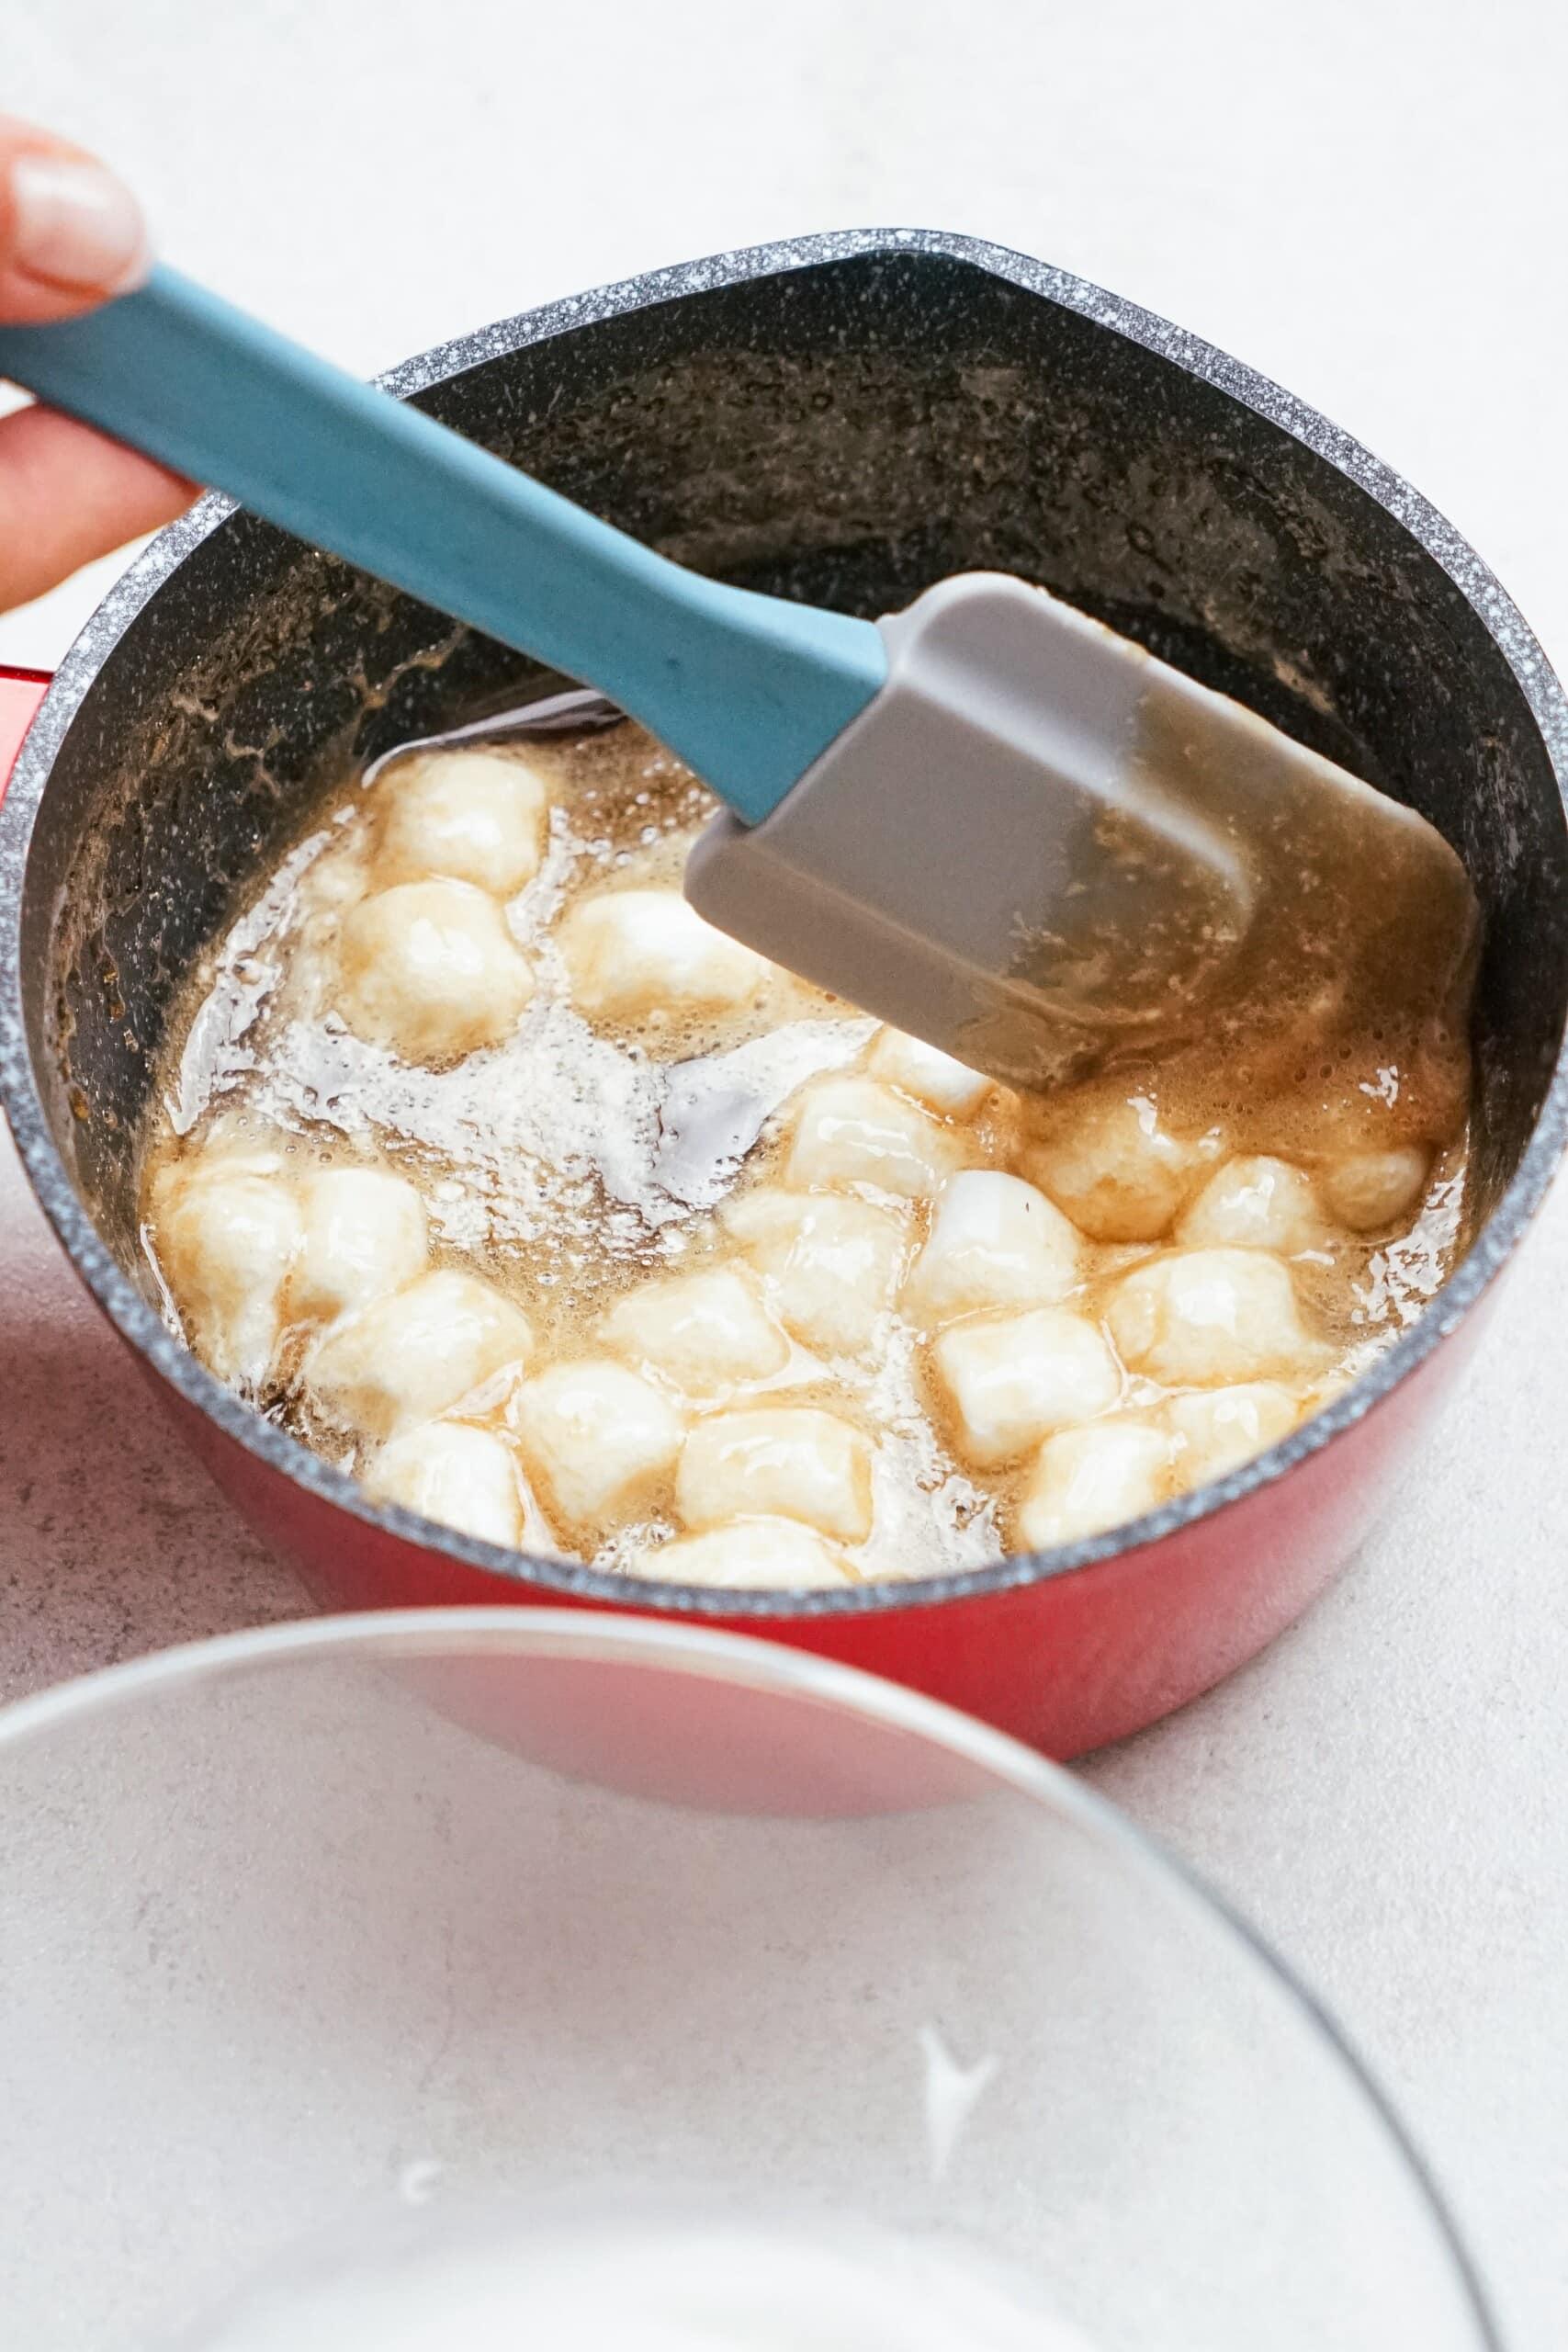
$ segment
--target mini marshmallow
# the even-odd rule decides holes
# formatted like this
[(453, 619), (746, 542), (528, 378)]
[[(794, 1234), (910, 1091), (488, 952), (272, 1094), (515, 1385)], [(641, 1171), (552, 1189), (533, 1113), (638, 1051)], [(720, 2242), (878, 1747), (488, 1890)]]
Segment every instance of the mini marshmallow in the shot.
[(741, 1516), (779, 1516), (803, 1521), (824, 1535), (850, 1543), (863, 1542), (871, 1532), (873, 1449), (864, 1435), (839, 1417), (815, 1408), (745, 1408), (697, 1422), (686, 1439), (677, 1476), (675, 1508), (688, 1529), (707, 1531)]
[(230, 1127), (221, 1120), (216, 1123), (199, 1151), (165, 1163), (157, 1172), (152, 1185), (151, 1206), (155, 1217), (168, 1213), (177, 1200), (197, 1186), (238, 1175), (289, 1180), (285, 1152), (248, 1126)]
[(949, 1179), (938, 1199), (930, 1236), (903, 1290), (905, 1311), (932, 1327), (980, 1310), (1057, 1304), (1074, 1289), (1079, 1278), (1080, 1241), (1076, 1228), (1041, 1192), (1020, 1179), (993, 1170), (964, 1170)]
[(303, 1226), (302, 1248), (288, 1287), (291, 1311), (308, 1318), (328, 1320), (404, 1286), (426, 1269), (428, 1253), (425, 1215), (422, 1198), (412, 1185), (390, 1172), (370, 1169), (348, 1168), (324, 1170), (307, 1178), (299, 1187)]
[(601, 1330), (606, 1344), (640, 1370), (657, 1372), (693, 1399), (719, 1400), (742, 1385), (765, 1379), (782, 1370), (789, 1356), (788, 1341), (765, 1310), (751, 1282), (732, 1268), (716, 1268), (670, 1280), (644, 1283), (619, 1300), (604, 1318)]
[(516, 1467), (506, 1442), (493, 1432), (457, 1423), (436, 1421), (415, 1427), (383, 1447), (363, 1481), (367, 1496), (377, 1503), (398, 1505), (472, 1538), (514, 1550), (523, 1532), (523, 1506)]
[(941, 1334), (932, 1350), (933, 1371), (953, 1409), (958, 1450), (980, 1467), (998, 1464), (1028, 1450), (1056, 1430), (1095, 1418), (1115, 1405), (1122, 1383), (1114, 1359), (1097, 1328), (1086, 1318), (1054, 1306), (1024, 1313), (985, 1317), (956, 1324)]
[(1428, 1182), (1432, 1156), (1423, 1149), (1404, 1148), (1350, 1155), (1325, 1170), (1320, 1181), (1329, 1209), (1343, 1226), (1359, 1234), (1374, 1231), (1402, 1219), (1416, 1206)]
[(158, 1191), (154, 1236), (159, 1261), (195, 1350), (214, 1373), (226, 1381), (259, 1385), (269, 1374), (281, 1332), (284, 1288), (301, 1247), (303, 1223), (293, 1190), (282, 1177), (250, 1170), (239, 1160), (231, 1165), (173, 1170)]
[(400, 884), (362, 899), (344, 916), (338, 939), (335, 1007), (356, 1035), (412, 1063), (440, 1064), (502, 1041), (514, 1031), (535, 983), (494, 899), (464, 881), (436, 879)]
[(626, 1023), (660, 1012), (689, 1014), (735, 1011), (752, 1001), (773, 967), (753, 952), (706, 923), (678, 890), (635, 889), (600, 894), (578, 902), (563, 918), (555, 935), (569, 975), (573, 1004), (587, 1019)]
[(1109, 1243), (1147, 1242), (1161, 1238), (1220, 1146), (1217, 1136), (1189, 1143), (1175, 1136), (1161, 1124), (1155, 1102), (1145, 1096), (1134, 1096), (1118, 1101), (1096, 1100), (1024, 1152), (1023, 1170), (1089, 1238)]
[(1192, 1248), (1252, 1247), (1289, 1256), (1313, 1248), (1324, 1239), (1324, 1224), (1316, 1191), (1310, 1177), (1290, 1162), (1266, 1155), (1235, 1158), (1218, 1170), (1183, 1213), (1176, 1231), (1182, 1245)]
[(1109, 1304), (1108, 1321), (1112, 1337), (1127, 1365), (1168, 1387), (1208, 1386), (1256, 1380), (1302, 1368), (1316, 1352), (1301, 1322), (1290, 1271), (1280, 1260), (1259, 1250), (1213, 1249), (1168, 1255), (1134, 1269), (1119, 1284)]
[(1172, 1397), (1164, 1408), (1164, 1419), (1174, 1441), (1177, 1482), (1183, 1491), (1217, 1480), (1279, 1441), (1302, 1419), (1301, 1404), (1289, 1389), (1276, 1383), (1257, 1382)]
[(857, 1198), (792, 1193), (778, 1186), (758, 1186), (738, 1196), (723, 1212), (726, 1226), (764, 1283), (769, 1304), (787, 1331), (804, 1346), (829, 1355), (861, 1355), (873, 1345), (894, 1302), (907, 1247), (905, 1215)]
[(1171, 1441), (1163, 1430), (1145, 1420), (1129, 1415), (1061, 1431), (1045, 1442), (1018, 1510), (1016, 1526), (1019, 1542), (1031, 1550), (1068, 1544), (1121, 1525), (1156, 1508), (1164, 1498), (1172, 1453)]
[(799, 1095), (796, 1125), (784, 1171), (786, 1183), (797, 1187), (847, 1188), (864, 1185), (907, 1199), (928, 1199), (966, 1156), (960, 1138), (903, 1096), (870, 1079), (845, 1077), (814, 1081)]
[(513, 1399), (508, 1413), (530, 1471), (560, 1518), (578, 1529), (597, 1530), (612, 1518), (627, 1514), (673, 1469), (681, 1446), (683, 1419), (671, 1402), (642, 1376), (608, 1359), (593, 1358), (557, 1364), (521, 1385)]
[(339, 1420), (373, 1437), (389, 1437), (438, 1416), (505, 1366), (525, 1364), (533, 1351), (533, 1335), (525, 1316), (501, 1293), (480, 1279), (452, 1270), (435, 1270), (331, 1328), (306, 1361), (305, 1379), (322, 1408)]
[(869, 1058), (868, 1070), (874, 1079), (895, 1087), (939, 1114), (958, 1118), (974, 1111), (992, 1088), (993, 1080), (927, 1043), (890, 1026), (879, 1032)]
[(373, 797), (380, 819), (376, 857), (378, 878), (389, 884), (438, 876), (468, 883), (500, 899), (508, 899), (532, 880), (542, 863), (549, 800), (544, 781), (521, 758), (497, 749), (434, 752), (396, 763), (383, 774)]
[(846, 1557), (814, 1529), (789, 1518), (761, 1516), (735, 1521), (703, 1533), (686, 1535), (639, 1554), (636, 1572), (668, 1582), (743, 1589), (795, 1589), (851, 1585), (858, 1581)]

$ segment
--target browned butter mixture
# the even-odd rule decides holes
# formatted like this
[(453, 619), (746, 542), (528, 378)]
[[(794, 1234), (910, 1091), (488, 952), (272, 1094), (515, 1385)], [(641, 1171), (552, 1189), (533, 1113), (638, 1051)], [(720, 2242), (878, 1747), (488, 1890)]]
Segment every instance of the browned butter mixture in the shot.
[(679, 894), (685, 852), (715, 804), (681, 766), (629, 724), (572, 742), (419, 751), (341, 786), (194, 979), (145, 1152), (142, 1241), (167, 1317), (218, 1375), (389, 1500), (482, 1539), (683, 1582), (770, 1588), (927, 1577), (1099, 1532), (1224, 1475), (1315, 1410), (1413, 1318), (1449, 1272), (1466, 1235), (1469, 956), (1432, 968), (1326, 949), (1357, 913), (1342, 876), (1332, 912), (1303, 901), (1299, 955), (1259, 971), (1255, 995), (1151, 1061), (1131, 1041), (1091, 1077), (1028, 1100), (818, 992), (703, 924)]

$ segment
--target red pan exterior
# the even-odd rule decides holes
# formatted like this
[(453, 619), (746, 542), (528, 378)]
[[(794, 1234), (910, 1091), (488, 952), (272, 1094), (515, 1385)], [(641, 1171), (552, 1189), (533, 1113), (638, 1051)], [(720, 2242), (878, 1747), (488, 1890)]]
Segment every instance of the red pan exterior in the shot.
[(32, 718), (46, 692), (49, 682), (47, 673), (14, 669), (0, 669), (0, 797), (2, 797), (17, 756)]

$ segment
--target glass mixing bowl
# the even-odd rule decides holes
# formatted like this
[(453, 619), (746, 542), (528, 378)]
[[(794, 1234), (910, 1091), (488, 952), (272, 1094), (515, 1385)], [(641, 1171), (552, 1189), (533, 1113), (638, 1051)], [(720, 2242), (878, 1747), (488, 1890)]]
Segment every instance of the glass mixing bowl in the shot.
[(1, 1718), (0, 2296), (7, 2341), (33, 2352), (120, 2352), (158, 2341), (324, 2232), (422, 2226), (432, 2205), (721, 2184), (729, 2196), (960, 2235), (1025, 2271), (1108, 2352), (1467, 2352), (1495, 2344), (1463, 2254), (1398, 2127), (1322, 2013), (1246, 1930), (1166, 1856), (1066, 1774), (992, 1732), (902, 1690), (796, 1653), (665, 1623), (501, 1609), (323, 1621), (220, 1640), (112, 1670), (16, 1706)]

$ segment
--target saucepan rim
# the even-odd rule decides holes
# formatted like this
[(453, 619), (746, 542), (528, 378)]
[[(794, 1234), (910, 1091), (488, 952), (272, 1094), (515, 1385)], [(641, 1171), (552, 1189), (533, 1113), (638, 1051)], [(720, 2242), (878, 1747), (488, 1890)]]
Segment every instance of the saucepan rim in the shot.
[[(0, 1095), (33, 1188), (67, 1254), (116, 1329), (172, 1388), (261, 1463), (356, 1519), (507, 1583), (634, 1611), (767, 1622), (864, 1617), (964, 1601), (1081, 1573), (1170, 1538), (1274, 1484), (1363, 1419), (1443, 1343), (1491, 1284), (1539, 1207), (1568, 1139), (1568, 1037), (1562, 1046), (1519, 1167), (1463, 1261), (1425, 1312), (1358, 1381), (1295, 1431), (1227, 1476), (1103, 1535), (955, 1574), (829, 1589), (773, 1592), (687, 1586), (625, 1577), (477, 1542), (400, 1507), (371, 1504), (357, 1482), (243, 1402), (174, 1337), (104, 1244), (55, 1145), (27, 1041), (19, 935), (28, 848), (53, 762), (69, 728), (126, 631), (176, 567), (234, 512), (233, 502), (211, 493), (156, 537), (110, 591), (64, 658), (28, 732), (0, 808)], [(776, 275), (875, 255), (917, 254), (967, 265), (1062, 306), (1148, 349), (1251, 410), (1343, 472), (1409, 534), (1456, 585), (1507, 664), (1540, 730), (1568, 816), (1568, 701), (1534, 636), (1487, 567), (1446, 520), (1387, 466), (1285, 390), (1182, 329), (1075, 276), (984, 241), (921, 229), (866, 229), (823, 233), (710, 256), (527, 311), (416, 356), (378, 379), (392, 393), (408, 398), (499, 357), (598, 321)]]

